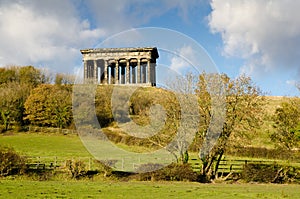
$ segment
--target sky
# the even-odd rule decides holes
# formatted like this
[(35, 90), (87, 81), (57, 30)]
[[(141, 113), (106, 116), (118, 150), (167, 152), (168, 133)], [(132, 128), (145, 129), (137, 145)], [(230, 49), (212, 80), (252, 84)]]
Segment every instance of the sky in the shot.
[[(300, 11), (300, 1), (286, 0), (191, 0), (187, 1), (179, 0), (112, 0), (108, 1), (98, 0), (0, 0), (0, 66), (23, 65), (31, 65), (52, 71), (73, 74), (82, 68), (82, 57), (79, 49), (100, 47), (115, 34), (123, 36), (122, 41), (134, 41), (143, 32), (142, 27), (149, 32), (160, 29), (156, 34), (152, 32), (145, 44), (163, 49), (168, 39), (174, 38), (168, 46), (194, 64), (198, 62), (206, 63), (190, 44), (198, 43), (211, 59), (220, 73), (225, 73), (232, 78), (245, 74), (251, 77), (257, 86), (268, 95), (281, 96), (294, 96), (300, 93), (295, 86), (300, 76)], [(175, 70), (186, 67), (181, 58), (160, 51), (159, 65), (168, 65)], [(172, 36), (159, 37), (166, 31), (172, 34), (183, 34), (185, 39), (181, 40), (177, 40)], [(160, 38), (151, 43), (152, 36)], [(184, 43), (186, 38), (190, 43)], [(133, 34), (128, 35), (128, 31)]]

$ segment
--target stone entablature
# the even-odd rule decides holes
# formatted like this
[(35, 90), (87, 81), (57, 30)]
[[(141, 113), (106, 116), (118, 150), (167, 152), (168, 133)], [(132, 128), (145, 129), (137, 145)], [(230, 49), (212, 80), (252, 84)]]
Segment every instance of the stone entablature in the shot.
[(124, 84), (149, 85), (156, 86), (156, 59), (159, 57), (158, 52), (156, 47), (146, 47), (144, 48), (108, 48), (86, 49), (80, 50), (83, 56), (84, 68), (84, 79), (91, 81), (97, 84)]

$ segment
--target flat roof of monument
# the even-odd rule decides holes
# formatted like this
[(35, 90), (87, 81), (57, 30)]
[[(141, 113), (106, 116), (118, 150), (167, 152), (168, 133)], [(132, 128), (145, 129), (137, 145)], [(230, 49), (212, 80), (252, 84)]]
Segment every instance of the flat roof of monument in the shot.
[(127, 52), (145, 52), (152, 51), (154, 57), (158, 58), (159, 57), (158, 52), (156, 47), (127, 47), (123, 48), (95, 48), (83, 49), (79, 51), (83, 54), (96, 53), (100, 52), (99, 53), (105, 52), (110, 53)]

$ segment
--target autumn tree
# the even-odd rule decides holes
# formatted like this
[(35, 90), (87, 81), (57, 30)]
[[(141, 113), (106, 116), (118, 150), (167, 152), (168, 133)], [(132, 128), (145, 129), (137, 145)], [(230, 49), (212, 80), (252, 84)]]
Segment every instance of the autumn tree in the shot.
[(67, 85), (74, 84), (75, 80), (75, 76), (73, 75), (61, 73), (57, 73), (55, 76), (55, 84), (58, 85)]
[(4, 68), (0, 68), (0, 123), (3, 127), (2, 129), (6, 131), (12, 124), (20, 126), (25, 126), (24, 115), (25, 110), (24, 105), (26, 100), (29, 95), (31, 90), (40, 84), (44, 83), (48, 83), (50, 79), (48, 75), (42, 70), (35, 68), (32, 66), (12, 66)]
[(31, 87), (35, 87), (41, 84), (49, 83), (50, 82), (50, 78), (45, 72), (45, 71), (38, 69), (32, 66), (25, 66), (23, 67), (19, 67), (17, 70), (19, 84), (28, 84), (33, 86)]
[(27, 119), (31, 124), (40, 126), (53, 127), (63, 128), (67, 127), (71, 124), (72, 120), (72, 102), (71, 98), (72, 94), (72, 90), (70, 86), (65, 86), (49, 85), (43, 84), (32, 90), (31, 94), (28, 98), (25, 103), (25, 110), (26, 115), (25, 119)]
[(199, 131), (197, 137), (202, 144), (199, 155), (202, 161), (202, 169), (201, 174), (204, 181), (213, 179), (218, 169), (219, 164), (226, 150), (229, 143), (230, 139), (235, 138), (260, 126), (262, 107), (264, 103), (264, 98), (260, 90), (251, 80), (251, 78), (244, 75), (239, 76), (235, 79), (230, 79), (226, 74), (204, 74), (199, 75), (199, 81), (196, 93), (198, 97), (198, 101), (201, 119), (200, 118)]
[(27, 84), (21, 84), (14, 82), (7, 82), (9, 83), (4, 83), (0, 85), (0, 122), (3, 126), (3, 130), (6, 131), (8, 130), (11, 124), (15, 124), (19, 126), (23, 126), (25, 124), (23, 118), (25, 110), (24, 109), (24, 104), (26, 100), (30, 93), (31, 88), (32, 87)]
[(0, 68), (0, 84), (8, 83), (13, 82), (20, 84), (27, 84), (33, 86), (31, 87), (36, 87), (37, 85), (45, 83), (49, 83), (51, 79), (50, 75), (47, 74), (45, 70), (34, 68), (36, 67), (30, 66), (12, 66), (4, 68)]
[(0, 68), (0, 84), (12, 82), (15, 82), (17, 79), (17, 74), (16, 74), (17, 72), (16, 67), (12, 67), (8, 68)]
[(281, 103), (280, 107), (276, 109), (273, 119), (274, 123), (273, 127), (275, 132), (271, 134), (271, 138), (277, 145), (278, 146), (290, 150), (294, 148), (299, 146), (300, 136), (300, 99), (298, 98), (291, 98), (286, 101)]

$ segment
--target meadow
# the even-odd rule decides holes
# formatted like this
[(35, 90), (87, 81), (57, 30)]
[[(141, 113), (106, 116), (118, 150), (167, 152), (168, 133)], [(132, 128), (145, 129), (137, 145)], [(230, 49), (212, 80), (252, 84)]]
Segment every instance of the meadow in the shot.
[(185, 198), (234, 199), (250, 198), (279, 199), (293, 199), (300, 198), (300, 185), (285, 185), (263, 184), (206, 184), (183, 182), (126, 182), (104, 181), (41, 181), (19, 180), (0, 180), (0, 198), (107, 198), (111, 199), (116, 198), (167, 198)]
[[(256, 184), (237, 183), (231, 184), (219, 183), (221, 184), (204, 184), (192, 182), (144, 182), (132, 181), (122, 182), (97, 176), (91, 179), (86, 179), (76, 180), (55, 178), (47, 181), (37, 181), (25, 176), (19, 176), (17, 177), (11, 177), (0, 179), (0, 198), (213, 198), (226, 198), (230, 199), (241, 198), (275, 198), (279, 199), (284, 198), (300, 198), (300, 185)], [(0, 135), (0, 145), (8, 146), (12, 147), (21, 154), (29, 156), (43, 156), (73, 158), (92, 157), (83, 145), (80, 139), (77, 135), (69, 134), (70, 135), (37, 133), (14, 133), (16, 134)]]
[(12, 134), (8, 134), (0, 136), (0, 145), (3, 146), (12, 147), (18, 152), (23, 155), (28, 156), (36, 156), (34, 157), (43, 156), (53, 156), (70, 158), (77, 157), (91, 157), (91, 156), (82, 143), (79, 137), (75, 134), (71, 134), (65, 135), (57, 133), (50, 134), (42, 133), (14, 133)]

